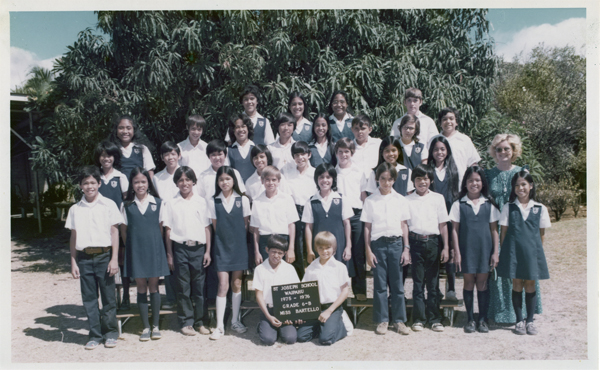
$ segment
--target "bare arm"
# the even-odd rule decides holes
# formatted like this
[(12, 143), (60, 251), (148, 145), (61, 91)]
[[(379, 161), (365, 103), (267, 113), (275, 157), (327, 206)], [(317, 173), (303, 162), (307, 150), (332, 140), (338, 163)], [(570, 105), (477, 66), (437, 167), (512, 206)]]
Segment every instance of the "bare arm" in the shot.
[(111, 236), (112, 254), (111, 259), (108, 266), (107, 272), (109, 272), (109, 276), (113, 276), (119, 271), (118, 262), (119, 238), (118, 225), (111, 225)]
[(346, 245), (342, 256), (344, 261), (349, 261), (352, 255), (351, 249), (352, 244), (351, 233), (351, 226), (350, 221), (349, 219), (345, 219), (344, 221), (343, 219), (344, 230), (346, 241)]
[(287, 254), (286, 262), (290, 263), (290, 264), (294, 262), (295, 260), (295, 251), (294, 247), (295, 241), (295, 223), (289, 223), (288, 226), (289, 242), (289, 246)]
[(444, 222), (439, 224), (439, 230), (442, 237), (443, 245), (443, 247), (441, 255), (441, 260), (442, 264), (447, 262), (449, 257), (448, 236), (447, 224), (448, 223)]
[(312, 249), (312, 243), (313, 227), (313, 223), (306, 223), (305, 226), (305, 237), (306, 245), (307, 257), (307, 261), (309, 264), (316, 258), (315, 254)]
[(126, 244), (127, 236), (127, 225), (125, 224), (120, 224), (119, 226), (121, 234), (121, 237), (124, 245)]
[(372, 224), (367, 222), (364, 222), (364, 230), (365, 246), (365, 250), (367, 262), (372, 268), (375, 268), (377, 263), (377, 259), (374, 255), (371, 250), (371, 232)]
[(454, 262), (457, 268), (457, 271), (461, 271), (461, 256), (459, 246), (458, 229), (459, 231), (460, 223), (458, 222), (452, 221), (453, 226), (452, 231), (452, 237), (454, 253)]
[(76, 248), (76, 230), (72, 229), (71, 231), (70, 242), (71, 267), (71, 272), (74, 279), (78, 279), (80, 276), (79, 268), (78, 268), (76, 255), (77, 251)]
[(260, 239), (259, 229), (254, 227), (250, 228), (253, 234), (253, 239), (255, 251), (255, 262), (256, 266), (260, 265), (263, 261), (263, 259), (260, 253), (259, 246), (259, 237)]
[(203, 262), (204, 267), (210, 266), (211, 260), (210, 254), (211, 250), (211, 233), (212, 233), (210, 224), (209, 225), (205, 227), (206, 239), (206, 249), (204, 257), (204, 264)]
[(269, 313), (266, 304), (264, 300), (263, 292), (260, 290), (255, 290), (255, 294), (256, 300), (260, 308), (264, 315), (271, 324), (276, 327), (280, 327), (283, 323)]
[[(409, 232), (407, 222), (405, 219), (401, 224), (403, 244), (405, 246), (409, 246), (409, 236), (408, 238)], [(403, 249), (400, 262), (402, 266), (405, 266), (411, 263), (411, 259), (410, 252), (409, 248), (403, 248)]]
[(171, 271), (175, 270), (174, 269), (173, 254), (172, 244), (172, 240), (170, 239), (170, 235), (171, 229), (168, 227), (166, 227), (165, 237), (165, 241), (167, 250), (167, 259), (168, 265)]
[(333, 302), (329, 308), (321, 312), (318, 319), (320, 322), (325, 323), (329, 318), (334, 311), (347, 299), (349, 292), (349, 287), (347, 282), (341, 288), (341, 292), (337, 299)]
[(544, 228), (540, 228), (540, 233), (542, 244), (543, 246), (544, 242), (545, 230)]
[(499, 261), (499, 251), (498, 238), (499, 240), (498, 231), (498, 221), (490, 223), (490, 233), (491, 231), (493, 249), (491, 258), (490, 263), (490, 267), (495, 268), (497, 265)]

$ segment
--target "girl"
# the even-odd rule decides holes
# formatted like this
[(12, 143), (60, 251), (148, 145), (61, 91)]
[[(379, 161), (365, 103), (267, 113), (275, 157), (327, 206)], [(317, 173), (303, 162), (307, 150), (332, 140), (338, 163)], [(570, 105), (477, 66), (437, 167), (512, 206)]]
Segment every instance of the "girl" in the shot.
[[(252, 163), (256, 170), (245, 182), (246, 190), (246, 195), (252, 200), (256, 199), (265, 189), (261, 181), (261, 176), (265, 167), (273, 165), (273, 161), (271, 153), (267, 146), (262, 144), (258, 144), (252, 148), (250, 155), (251, 157)], [(291, 193), (284, 175), (282, 173), (279, 190), (286, 193), (291, 194)]]
[(475, 166), (468, 168), (462, 182), (458, 200), (453, 203), (450, 213), (450, 217), (453, 226), (452, 235), (454, 250), (454, 260), (458, 268), (464, 275), (464, 282), (463, 295), (468, 317), (467, 323), (463, 330), (467, 333), (474, 333), (476, 328), (473, 312), (474, 295), (473, 291), (476, 284), (478, 297), (479, 315), (477, 330), (482, 333), (489, 332), (487, 315), (489, 304), (489, 291), (487, 286), (488, 272), (498, 264), (498, 229), (497, 222), (500, 217), (500, 213), (495, 203), (489, 194), (487, 182), (482, 167)]
[(280, 114), (278, 118), (274, 122), (275, 128), (279, 135), (278, 139), (272, 144), (268, 146), (273, 158), (273, 165), (280, 170), (288, 163), (293, 163), (294, 161), (291, 152), (291, 145), (296, 141), (292, 138), (292, 134), (296, 126), (296, 119), (289, 113), (284, 112)]
[[(508, 203), (502, 209), (500, 220), (501, 229), (500, 234), (501, 251), (497, 270), (498, 276), (513, 279), (512, 303), (517, 319), (515, 333), (521, 335), (527, 334), (536, 335), (537, 330), (533, 323), (533, 318), (537, 299), (535, 287), (535, 280), (550, 279), (543, 249), (544, 235), (545, 229), (551, 226), (549, 214), (545, 206), (535, 201), (535, 186), (531, 174), (526, 171), (520, 171), (513, 176), (511, 183), (512, 189)], [(522, 310), (522, 291), (525, 287), (525, 295), (527, 315), (526, 322), (523, 321)]]
[[(137, 303), (144, 328), (139, 341), (156, 340), (162, 338), (159, 329), (160, 308), (161, 300), (158, 290), (159, 277), (169, 275), (171, 266), (167, 264), (162, 236), (162, 201), (159, 199), (148, 172), (144, 168), (136, 167), (131, 170), (130, 184), (125, 201), (121, 210), (125, 222), (120, 226), (123, 240), (126, 244), (126, 251), (123, 276), (135, 278), (137, 286)], [(151, 334), (150, 330), (147, 292), (150, 291), (150, 299), (152, 310), (153, 321)]]
[(329, 122), (332, 140), (333, 144), (341, 138), (346, 137), (352, 140), (354, 139), (354, 135), (351, 130), (353, 116), (348, 112), (349, 106), (349, 100), (346, 92), (338, 90), (333, 93), (330, 102), (329, 107), (332, 114), (329, 116)]
[(397, 178), (393, 186), (394, 190), (401, 195), (406, 196), (410, 191), (414, 190), (414, 186), (411, 180), (411, 170), (402, 165), (403, 161), (402, 150), (398, 140), (395, 140), (393, 136), (388, 136), (382, 140), (379, 149), (379, 157), (377, 166), (371, 171), (367, 182), (366, 191), (370, 193), (375, 193), (378, 186), (375, 177), (375, 171), (378, 166), (385, 162), (393, 166), (396, 170), (397, 174)]
[(288, 104), (288, 113), (292, 114), (296, 121), (296, 128), (293, 133), (292, 136), (295, 141), (302, 141), (309, 142), (312, 135), (312, 124), (309, 119), (308, 106), (305, 98), (303, 94), (299, 92), (292, 92), (289, 97)]
[(411, 170), (415, 168), (420, 163), (427, 164), (427, 152), (424, 144), (419, 142), (418, 136), (420, 133), (420, 121), (415, 115), (407, 114), (402, 117), (399, 127), (400, 135), (400, 142), (403, 151), (404, 165)]
[(244, 333), (247, 329), (239, 320), (239, 315), (242, 296), (241, 297), (242, 276), (243, 270), (248, 269), (248, 255), (246, 235), (251, 212), (249, 200), (240, 189), (233, 168), (228, 166), (222, 166), (217, 171), (215, 187), (216, 192), (208, 205), (215, 234), (215, 243), (214, 260), (219, 282), (216, 300), (217, 326), (216, 330), (211, 334), (210, 339), (217, 340), (224, 334), (224, 315), (226, 306), (227, 294), (230, 279), (229, 272), (231, 272), (232, 306), (232, 323), (231, 328), (238, 333)]
[(137, 125), (131, 116), (127, 115), (123, 115), (118, 120), (114, 126), (109, 138), (114, 143), (120, 148), (122, 154), (121, 159), (121, 170), (128, 178), (132, 169), (136, 167), (143, 167), (153, 178), (155, 166), (152, 156), (149, 150), (152, 146), (144, 135), (139, 130)]
[[(430, 144), (427, 164), (435, 169), (434, 174), (434, 191), (444, 196), (447, 211), (450, 212), (453, 202), (459, 199), (458, 194), (459, 179), (458, 172), (453, 157), (451, 148), (449, 143), (445, 137), (438, 135), (433, 138)], [(446, 299), (456, 300), (455, 285), (455, 275), (456, 269), (454, 257), (454, 248), (450, 248), (450, 257), (445, 266), (447, 275), (446, 286)], [(452, 225), (449, 221), (448, 225), (449, 235), (452, 235)], [(449, 243), (453, 242), (453, 238), (449, 238)]]
[(249, 154), (251, 150), (255, 145), (253, 141), (251, 140), (253, 136), (253, 127), (252, 122), (246, 114), (234, 114), (230, 119), (228, 133), (229, 137), (235, 138), (235, 142), (231, 146), (228, 151), (228, 156), (231, 167), (235, 168), (240, 174), (244, 182), (251, 176), (254, 171), (251, 162), (251, 158)]
[(309, 146), (311, 150), (311, 165), (316, 168), (318, 166), (322, 163), (332, 163), (335, 167), (335, 156), (332, 155), (333, 147), (330, 130), (327, 121), (327, 117), (325, 113), (318, 113), (314, 121), (312, 129), (312, 139)]

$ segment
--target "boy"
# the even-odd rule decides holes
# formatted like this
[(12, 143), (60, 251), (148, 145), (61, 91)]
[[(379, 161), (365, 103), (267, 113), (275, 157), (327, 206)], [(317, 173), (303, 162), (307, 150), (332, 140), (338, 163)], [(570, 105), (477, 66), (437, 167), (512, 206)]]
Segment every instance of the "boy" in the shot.
[[(420, 106), (422, 105), (423, 99), (421, 90), (411, 87), (406, 90), (404, 96), (404, 104), (407, 110), (406, 114), (410, 114), (414, 115), (419, 119), (420, 127), (420, 132), (417, 136), (420, 143), (428, 144), (431, 138), (439, 133), (433, 119), (424, 114), (420, 110)], [(400, 138), (401, 134), (399, 128), (403, 116), (395, 121), (394, 120), (390, 134), (396, 138)]]
[(372, 126), (371, 121), (367, 115), (359, 115), (352, 120), (352, 125), (351, 130), (354, 135), (355, 151), (353, 155), (352, 161), (358, 165), (364, 172), (370, 171), (377, 166), (379, 157), (379, 147), (382, 140), (378, 138), (369, 137), (372, 130)]
[[(210, 165), (206, 170), (199, 174), (198, 179), (199, 179), (197, 188), (198, 194), (207, 200), (215, 195), (215, 189), (216, 171), (222, 166), (226, 164), (227, 152), (227, 146), (221, 139), (215, 139), (208, 143), (206, 150), (210, 163)], [(242, 192), (246, 191), (243, 180), (239, 172), (234, 169), (239, 187)]]
[[(271, 126), (270, 121), (257, 112), (257, 108), (260, 104), (260, 93), (258, 87), (254, 85), (247, 85), (240, 96), (240, 102), (244, 108), (244, 112), (251, 120), (253, 124), (254, 130), (253, 142), (256, 144), (260, 144), (269, 145), (276, 141), (275, 140)], [(235, 138), (230, 138), (228, 131), (224, 140), (229, 143), (235, 141)]]
[[(427, 165), (419, 164), (412, 172), (411, 179), (414, 183), (415, 192), (407, 196), (411, 217), (408, 222), (409, 232), (410, 258), (412, 262), (413, 296), (414, 304), (412, 314), (412, 331), (422, 331), (425, 324), (430, 325), (432, 330), (438, 332), (444, 331), (444, 327), (441, 323), (441, 316), (439, 307), (440, 299), (438, 286), (439, 282), (439, 259), (443, 263), (447, 262), (449, 254), (447, 222), (449, 218), (443, 196), (430, 190), (434, 177), (434, 169)], [(439, 239), (440, 233), (442, 237), (443, 247), (440, 254)], [(425, 303), (424, 292), (425, 285), (429, 294)]]
[(209, 167), (210, 164), (206, 152), (205, 154), (207, 143), (200, 139), (206, 126), (206, 121), (201, 115), (192, 115), (188, 117), (186, 124), (189, 133), (187, 139), (179, 143), (181, 156), (179, 160), (179, 165), (191, 167), (194, 170), (195, 174), (199, 174)]
[[(70, 208), (65, 225), (71, 232), (70, 243), (71, 265), (71, 271), (73, 278), (80, 279), (81, 294), (90, 329), (89, 334), (89, 339), (85, 346), (86, 350), (93, 350), (104, 340), (105, 347), (110, 348), (116, 347), (118, 334), (116, 314), (116, 303), (114, 275), (118, 270), (118, 225), (122, 223), (123, 219), (115, 203), (97, 192), (102, 178), (99, 169), (94, 166), (86, 166), (81, 169), (78, 178), (79, 185), (84, 194), (81, 200)], [(98, 305), (98, 288), (102, 302), (102, 310)]]
[(315, 247), (319, 255), (308, 267), (302, 281), (318, 281), (321, 310), (318, 320), (310, 321), (299, 327), (298, 332), (298, 342), (308, 342), (318, 335), (320, 345), (330, 345), (346, 337), (347, 332), (342, 319), (343, 310), (342, 305), (348, 296), (350, 279), (345, 265), (334, 258), (337, 247), (336, 237), (330, 232), (324, 231), (318, 233), (315, 237)]
[(286, 259), (288, 263), (293, 263), (295, 259), (294, 243), (295, 239), (295, 222), (299, 220), (298, 214), (291, 196), (278, 190), (281, 174), (277, 168), (272, 166), (267, 166), (263, 171), (261, 175), (261, 180), (266, 190), (253, 201), (250, 226), (253, 233), (255, 257), (255, 263), (258, 265), (268, 258), (266, 250), (267, 241), (271, 235), (277, 234), (289, 240), (289, 248), (287, 252)]
[(253, 286), (255, 290), (256, 300), (261, 310), (260, 321), (258, 327), (258, 332), (260, 340), (265, 344), (270, 346), (274, 344), (279, 333), (285, 344), (294, 344), (297, 339), (297, 332), (295, 327), (291, 321), (282, 322), (273, 316), (273, 299), (271, 289), (272, 285), (278, 285), (298, 283), (299, 279), (294, 268), (283, 259), (288, 249), (288, 244), (285, 238), (279, 235), (273, 235), (269, 237), (266, 247), (267, 259), (256, 267), (254, 273), (253, 282)]

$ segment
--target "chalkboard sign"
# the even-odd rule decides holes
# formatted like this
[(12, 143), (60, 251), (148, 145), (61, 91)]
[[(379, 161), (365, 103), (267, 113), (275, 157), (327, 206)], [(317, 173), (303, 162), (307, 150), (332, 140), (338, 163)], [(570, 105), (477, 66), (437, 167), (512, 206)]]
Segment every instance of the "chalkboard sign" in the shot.
[(291, 284), (272, 286), (273, 308), (274, 316), (282, 322), (289, 320), (293, 321), (298, 320), (309, 320), (318, 318), (321, 310), (320, 303), (318, 285), (317, 281), (306, 282)]

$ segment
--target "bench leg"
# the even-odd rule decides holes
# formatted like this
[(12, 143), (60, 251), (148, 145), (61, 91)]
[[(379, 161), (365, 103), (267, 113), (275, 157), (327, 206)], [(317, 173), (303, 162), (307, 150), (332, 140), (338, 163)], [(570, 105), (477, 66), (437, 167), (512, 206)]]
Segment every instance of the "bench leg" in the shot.
[(454, 320), (454, 316), (455, 312), (453, 307), (449, 307), (451, 308), (448, 308), (449, 312), (450, 325), (452, 328)]
[(118, 338), (122, 338), (122, 323), (120, 318), (118, 318)]
[[(355, 328), (359, 317), (363, 312), (369, 308), (367, 307), (361, 307), (355, 315)], [(352, 308), (355, 310), (357, 310), (357, 308), (355, 307)]]

